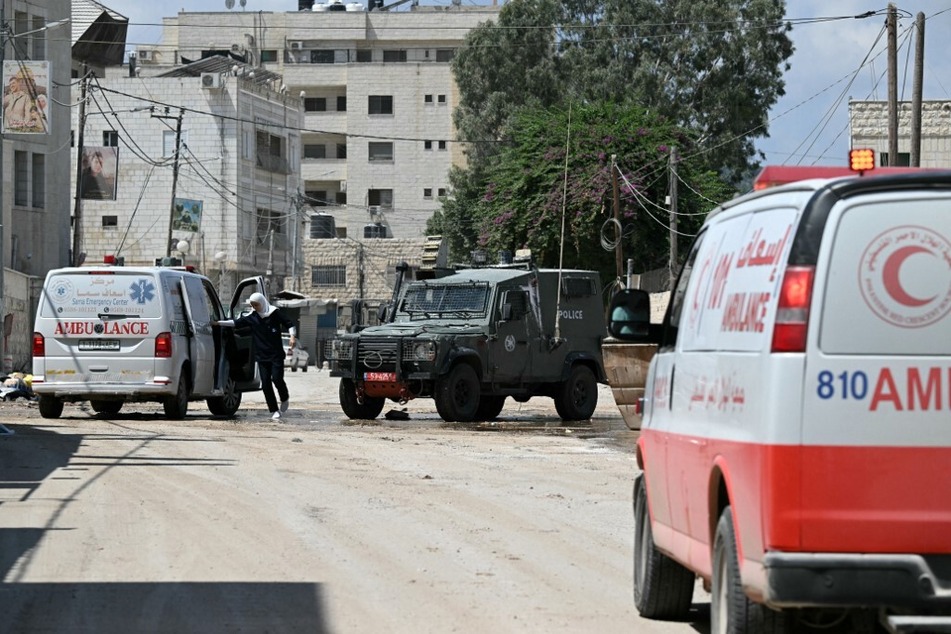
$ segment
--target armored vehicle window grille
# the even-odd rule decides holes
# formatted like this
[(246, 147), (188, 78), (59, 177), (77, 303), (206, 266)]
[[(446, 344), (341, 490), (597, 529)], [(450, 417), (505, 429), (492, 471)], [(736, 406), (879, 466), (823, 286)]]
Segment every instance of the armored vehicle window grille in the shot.
[(418, 284), (408, 288), (403, 304), (403, 310), (408, 313), (423, 313), (428, 314), (451, 313), (484, 313), (486, 309), (489, 288), (487, 283), (472, 283), (474, 284), (434, 285)]
[(512, 310), (512, 319), (519, 319), (528, 312), (528, 304), (527, 293), (523, 291), (508, 291), (505, 296), (505, 303), (511, 304)]
[(595, 287), (594, 280), (590, 278), (578, 278), (566, 277), (562, 279), (563, 291), (566, 297), (585, 297), (595, 295), (599, 292)]

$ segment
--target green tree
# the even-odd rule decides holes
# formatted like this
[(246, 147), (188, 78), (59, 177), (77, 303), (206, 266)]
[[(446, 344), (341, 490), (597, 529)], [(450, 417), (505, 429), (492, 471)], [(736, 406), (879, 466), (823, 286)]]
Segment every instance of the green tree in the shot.
[(523, 109), (514, 115), (508, 131), (512, 141), (499, 151), (485, 175), (485, 185), (478, 200), (469, 206), (470, 229), (478, 234), (472, 245), (494, 256), (501, 251), (531, 248), (540, 265), (599, 269), (606, 280), (615, 278), (615, 254), (601, 245), (619, 236), (613, 209), (612, 155), (616, 155), (619, 173), (621, 246), (625, 258), (632, 258), (638, 271), (666, 266), (669, 246), (666, 209), (662, 206), (669, 187), (668, 165), (672, 146), (688, 157), (678, 165), (681, 177), (698, 186), (680, 192), (681, 233), (694, 234), (714, 201), (725, 200), (733, 191), (705, 169), (704, 162), (691, 157), (695, 148), (689, 136), (673, 125), (637, 106), (623, 106), (601, 102), (571, 108)]

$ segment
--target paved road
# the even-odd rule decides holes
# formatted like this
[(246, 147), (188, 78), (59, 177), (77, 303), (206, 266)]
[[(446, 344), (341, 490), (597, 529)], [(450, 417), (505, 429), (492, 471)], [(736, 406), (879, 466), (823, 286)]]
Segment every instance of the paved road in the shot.
[(496, 423), (466, 426), (444, 424), (428, 399), (384, 408), (406, 414), (407, 420), (348, 421), (341, 412), (336, 397), (337, 380), (314, 370), (288, 374), (293, 406), (281, 423), (269, 420), (261, 394), (248, 394), (236, 420), (211, 419), (202, 403), (193, 403), (186, 421), (165, 422), (157, 405), (132, 405), (111, 419), (95, 417), (87, 408), (69, 405), (60, 420), (41, 420), (33, 404), (0, 403), (0, 418), (16, 435), (0, 437), (0, 632), (532, 632), (707, 632), (709, 596), (698, 588), (690, 622), (662, 623), (639, 620), (631, 600), (632, 522), (629, 496), (636, 468), (631, 451), (632, 434), (625, 429), (606, 387), (591, 424), (561, 426), (548, 398), (508, 404)]

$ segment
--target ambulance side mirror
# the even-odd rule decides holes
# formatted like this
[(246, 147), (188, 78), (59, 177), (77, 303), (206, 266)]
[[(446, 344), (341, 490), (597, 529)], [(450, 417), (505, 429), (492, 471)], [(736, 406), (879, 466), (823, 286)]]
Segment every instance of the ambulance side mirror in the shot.
[(608, 312), (608, 332), (610, 336), (623, 341), (633, 341), (648, 342), (650, 337), (650, 296), (646, 291), (635, 289), (623, 289), (612, 298)]

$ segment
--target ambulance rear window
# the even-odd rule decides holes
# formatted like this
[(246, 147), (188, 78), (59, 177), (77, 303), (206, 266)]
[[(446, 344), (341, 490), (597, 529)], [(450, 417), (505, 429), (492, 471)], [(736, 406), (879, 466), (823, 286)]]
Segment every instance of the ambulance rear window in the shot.
[(158, 279), (154, 276), (137, 272), (129, 272), (115, 269), (101, 272), (59, 274), (49, 278), (41, 296), (39, 310), (40, 316), (48, 318), (93, 318), (102, 313), (147, 318), (156, 318), (162, 316), (161, 297)]

